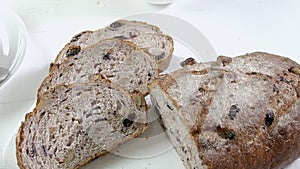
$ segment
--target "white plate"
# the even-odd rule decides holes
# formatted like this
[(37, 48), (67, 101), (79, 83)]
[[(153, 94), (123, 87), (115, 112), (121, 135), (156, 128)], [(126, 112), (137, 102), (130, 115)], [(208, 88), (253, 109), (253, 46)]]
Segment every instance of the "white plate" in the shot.
[[(107, 155), (97, 159), (85, 166), (84, 168), (89, 169), (98, 168), (100, 167), (106, 169), (136, 169), (145, 168), (149, 169), (153, 168), (161, 168), (163, 164), (168, 164), (168, 167), (176, 169), (182, 169), (183, 165), (180, 160), (180, 159), (157, 121), (157, 117), (150, 108), (149, 115), (150, 113), (150, 123), (149, 127), (144, 134), (126, 143), (114, 151)], [(128, 17), (126, 19), (146, 21), (147, 22), (156, 25), (162, 29), (162, 31), (174, 38), (175, 51), (169, 69), (166, 71), (169, 72), (179, 68), (179, 63), (187, 57), (194, 57), (197, 61), (211, 60), (215, 60), (217, 55), (213, 48), (203, 34), (192, 25), (181, 19), (169, 15), (157, 14), (144, 14), (140, 15), (136, 15)], [(11, 169), (17, 168), (15, 153), (15, 136), (16, 130), (8, 141), (3, 155), (5, 167)], [(26, 112), (19, 114), (23, 116), (27, 112), (29, 112), (32, 108), (24, 111)], [(188, 33), (182, 33), (182, 28), (183, 27)], [(151, 104), (148, 97), (147, 99), (148, 104)], [(179, 25), (183, 26), (181, 28), (177, 27)], [(13, 114), (18, 112), (10, 112)], [(168, 23), (167, 27), (165, 23)]]
[(17, 14), (7, 8), (0, 8), (0, 67), (2, 67), (8, 69), (10, 73), (8, 77), (1, 83), (0, 84), (0, 89), (6, 85), (7, 85), (10, 80), (15, 74), (20, 65), (25, 54), (27, 42), (27, 32), (23, 22)]
[[(143, 135), (126, 143), (114, 151), (91, 162), (83, 168), (86, 169), (94, 169), (98, 168), (105, 169), (162, 169), (166, 168), (179, 169), (185, 169), (180, 159), (157, 121), (157, 117), (150, 108), (149, 112), (151, 121), (149, 127)], [(216, 60), (217, 55), (213, 48), (203, 34), (192, 25), (183, 20), (170, 15), (156, 14), (140, 14), (142, 15), (137, 15), (126, 17), (126, 19), (139, 20), (154, 24), (161, 28), (163, 32), (172, 36), (175, 42), (175, 49), (172, 61), (171, 60), (170, 68), (166, 71), (169, 72), (179, 68), (179, 63), (184, 59), (188, 57), (193, 57), (200, 61)], [(15, 153), (15, 130), (11, 137), (8, 140), (3, 156), (4, 168), (13, 169), (17, 168)], [(287, 169), (295, 169), (300, 167), (298, 160), (290, 167)], [(148, 97), (147, 104), (151, 104)], [(28, 111), (26, 109), (22, 115)], [(28, 107), (29, 110), (33, 109)]]

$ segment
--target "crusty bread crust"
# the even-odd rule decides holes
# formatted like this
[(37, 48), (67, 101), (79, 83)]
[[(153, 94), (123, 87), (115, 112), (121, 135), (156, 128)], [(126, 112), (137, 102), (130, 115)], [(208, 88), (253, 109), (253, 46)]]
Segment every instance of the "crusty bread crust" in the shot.
[[(183, 69), (178, 70), (168, 75), (162, 75), (150, 84), (151, 91), (150, 95), (157, 110), (161, 110), (163, 120), (166, 125), (168, 134), (175, 145), (176, 149), (187, 168), (212, 169), (217, 169), (222, 168), (229, 169), (238, 168), (251, 169), (255, 168), (260, 169), (280, 169), (285, 167), (293, 161), (300, 157), (300, 122), (300, 65), (293, 61), (287, 58), (262, 52), (256, 52), (232, 58), (222, 56), (218, 58), (218, 63), (204, 64), (185, 65)], [(198, 160), (191, 161), (193, 158), (186, 153), (192, 150), (185, 147), (184, 135), (178, 135), (178, 130), (181, 125), (191, 130), (189, 134), (199, 154)], [(212, 80), (219, 78), (223, 81), (203, 84), (202, 78), (213, 71), (219, 71), (221, 75), (211, 76)], [(176, 123), (175, 127), (169, 124), (172, 119), (169, 114), (175, 114), (174, 116), (181, 120), (181, 124)], [(193, 86), (189, 86), (190, 82), (194, 79), (200, 80)], [(169, 108), (161, 103), (170, 103)], [(198, 74), (199, 78), (193, 77)], [(213, 85), (217, 86), (215, 91)], [(190, 88), (195, 88), (195, 90), (190, 90)], [(213, 93), (209, 96), (209, 91)], [(200, 164), (195, 161), (201, 161)], [(198, 111), (198, 114), (193, 114)]]

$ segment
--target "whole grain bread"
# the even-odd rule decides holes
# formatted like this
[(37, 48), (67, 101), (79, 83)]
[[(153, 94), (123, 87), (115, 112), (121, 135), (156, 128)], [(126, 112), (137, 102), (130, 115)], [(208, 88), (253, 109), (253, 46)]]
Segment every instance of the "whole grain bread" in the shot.
[(158, 61), (159, 67), (161, 71), (165, 70), (169, 65), (174, 48), (173, 39), (169, 36), (162, 33), (159, 28), (153, 25), (143, 22), (137, 21), (121, 20), (117, 20), (108, 26), (104, 28), (94, 31), (84, 31), (74, 36), (71, 40), (60, 52), (55, 60), (54, 64), (58, 64), (68, 57), (68, 50), (74, 46), (85, 48), (97, 43), (103, 40), (107, 39), (116, 38), (135, 43), (138, 47), (146, 49), (150, 54), (153, 57)]
[(36, 107), (32, 112), (27, 114), (18, 132), (16, 140), (17, 156), (18, 166), (23, 169), (58, 168), (73, 169), (78, 168), (99, 156), (102, 155), (128, 140), (142, 133), (147, 126), (146, 103), (143, 95), (137, 92), (133, 93), (129, 93), (122, 88), (107, 81), (101, 80), (93, 83), (80, 83), (69, 85), (59, 85), (47, 91), (38, 101)]
[(156, 111), (160, 113), (165, 126), (167, 134), (174, 145), (183, 162), (187, 169), (233, 169), (237, 168), (250, 169), (282, 169), (300, 156), (300, 85), (300, 65), (286, 57), (260, 52), (256, 52), (232, 58), (220, 56), (216, 62), (187, 64), (192, 62), (184, 62), (183, 68), (170, 74), (162, 75), (150, 85), (150, 95)]
[(148, 89), (147, 84), (153, 80), (154, 78), (158, 76), (159, 70), (157, 62), (144, 50), (139, 48), (133, 43), (117, 39), (107, 39), (83, 49), (79, 47), (75, 46), (67, 53), (69, 57), (59, 64), (53, 65), (50, 73), (42, 83), (38, 92), (38, 97), (40, 97), (44, 92), (58, 84), (68, 84), (92, 81), (98, 78), (102, 78), (107, 79), (114, 83), (118, 84), (130, 92), (138, 91), (145, 95), (148, 93)]

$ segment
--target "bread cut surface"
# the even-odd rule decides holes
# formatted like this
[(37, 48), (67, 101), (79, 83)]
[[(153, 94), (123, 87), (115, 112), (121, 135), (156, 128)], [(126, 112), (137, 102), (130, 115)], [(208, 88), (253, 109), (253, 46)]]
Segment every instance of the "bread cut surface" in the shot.
[(54, 168), (67, 168), (71, 169), (78, 168), (97, 157), (109, 151), (128, 140), (142, 133), (147, 125), (146, 104), (143, 96), (139, 93), (131, 94), (119, 87), (106, 81), (101, 80), (93, 83), (84, 83), (69, 85), (59, 85), (45, 93), (38, 102), (33, 112), (27, 114), (19, 130), (16, 141), (17, 149), (17, 158), (19, 167), (23, 169)]
[(137, 47), (132, 42), (127, 42), (117, 39), (110, 39), (98, 43), (83, 49), (74, 47), (70, 52), (69, 58), (65, 60), (60, 64), (52, 66), (52, 70), (42, 83), (38, 93), (39, 98), (44, 92), (58, 84), (68, 84), (92, 81), (96, 78), (104, 78), (123, 87), (130, 92), (138, 91), (145, 95), (148, 93), (147, 84), (157, 77), (159, 71), (157, 62), (144, 50)]
[(108, 26), (104, 28), (94, 31), (85, 31), (80, 33), (76, 35), (71, 39), (70, 43), (65, 46), (61, 51), (55, 60), (55, 64), (61, 63), (67, 56), (67, 52), (70, 47), (74, 46), (78, 46), (82, 48), (86, 48), (103, 40), (108, 39), (114, 38), (121, 39), (125, 41), (129, 41), (134, 43), (141, 48), (145, 48), (149, 52), (151, 56), (155, 58), (159, 64), (160, 71), (166, 70), (169, 65), (172, 55), (174, 49), (174, 45), (173, 40), (170, 36), (163, 34), (158, 27), (148, 24), (144, 22), (124, 20), (117, 20)]
[(299, 122), (300, 118), (299, 104), (300, 100), (300, 66), (295, 62), (284, 57), (261, 52), (258, 52), (232, 58), (228, 57), (219, 57), (217, 61), (209, 64), (203, 63), (189, 65), (168, 75), (162, 75), (150, 85), (151, 91), (150, 95), (156, 111), (161, 114), (168, 135), (180, 156), (185, 166), (190, 169), (217, 169), (221, 168), (232, 169), (236, 168), (251, 169), (282, 169), (300, 156), (300, 126)]

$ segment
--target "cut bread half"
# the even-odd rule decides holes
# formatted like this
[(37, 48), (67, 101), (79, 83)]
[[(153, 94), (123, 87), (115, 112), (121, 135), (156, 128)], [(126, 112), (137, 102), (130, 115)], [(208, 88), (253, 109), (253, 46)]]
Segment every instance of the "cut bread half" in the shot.
[(218, 62), (205, 63), (183, 64), (184, 68), (166, 75), (160, 75), (150, 86), (150, 96), (156, 111), (160, 113), (168, 136), (174, 145), (184, 164), (189, 169), (217, 169), (221, 168), (266, 169), (280, 169), (285, 167), (300, 156), (300, 143), (298, 139), (300, 135), (300, 113), (299, 109), (300, 103), (300, 65), (286, 57), (260, 52), (256, 52), (232, 58), (228, 57), (219, 57)]

